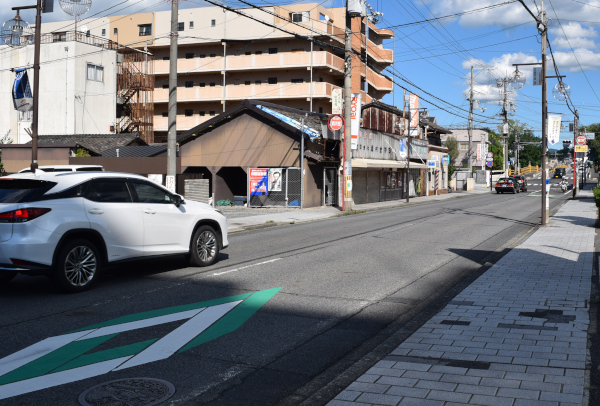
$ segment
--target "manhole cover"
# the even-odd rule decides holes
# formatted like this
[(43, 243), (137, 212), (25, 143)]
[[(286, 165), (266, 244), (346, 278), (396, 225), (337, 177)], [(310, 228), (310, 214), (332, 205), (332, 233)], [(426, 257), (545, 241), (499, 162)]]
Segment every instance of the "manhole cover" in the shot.
[(98, 406), (102, 405), (121, 406), (149, 406), (156, 405), (172, 397), (175, 392), (174, 386), (170, 383), (163, 380), (151, 378), (129, 378), (102, 383), (84, 391), (79, 397), (78, 401), (83, 406)]

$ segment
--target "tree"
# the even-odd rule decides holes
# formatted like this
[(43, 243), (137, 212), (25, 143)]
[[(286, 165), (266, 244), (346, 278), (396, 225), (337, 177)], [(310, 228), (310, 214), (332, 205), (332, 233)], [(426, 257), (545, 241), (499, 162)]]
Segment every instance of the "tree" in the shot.
[(455, 162), (459, 155), (459, 146), (458, 142), (455, 137), (449, 136), (446, 140), (444, 145), (448, 149), (449, 159), (450, 160), (448, 168), (449, 173), (448, 176), (449, 180), (451, 178), (453, 173), (456, 169)]
[(488, 132), (488, 141), (490, 142), (489, 151), (493, 153), (493, 163), (492, 170), (503, 170), (503, 144), (501, 132), (497, 133), (487, 128), (482, 129)]
[(586, 132), (595, 133), (595, 138), (587, 141), (587, 143), (589, 150), (589, 157), (597, 167), (600, 163), (600, 141), (597, 134), (600, 133), (600, 123), (594, 123), (584, 127), (580, 127), (580, 133)]
[[(0, 144), (12, 144), (13, 142), (12, 138), (10, 136), (10, 131), (12, 130), (9, 130), (4, 136), (0, 137)], [(3, 163), (1, 161), (1, 148), (0, 150), (0, 173), (4, 173)]]
[[(542, 158), (541, 143), (541, 138), (534, 135), (531, 128), (527, 123), (523, 123), (518, 120), (509, 120), (509, 128), (508, 147), (509, 153), (507, 158), (514, 157), (515, 155), (515, 151), (513, 147), (516, 139), (518, 137), (521, 143), (536, 143), (534, 144), (530, 144), (522, 145), (523, 149), (519, 151), (519, 166), (521, 167), (529, 165), (541, 165)], [(498, 125), (498, 132), (502, 133), (502, 126)]]
[(78, 157), (89, 157), (91, 156), (88, 151), (82, 148), (78, 148), (76, 151), (75, 156)]

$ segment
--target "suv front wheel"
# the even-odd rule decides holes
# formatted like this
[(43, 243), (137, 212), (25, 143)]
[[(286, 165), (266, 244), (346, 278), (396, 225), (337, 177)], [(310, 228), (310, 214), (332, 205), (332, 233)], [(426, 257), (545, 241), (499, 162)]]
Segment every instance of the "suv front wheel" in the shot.
[(192, 238), (190, 249), (189, 260), (190, 265), (203, 267), (211, 265), (215, 262), (219, 251), (219, 242), (218, 235), (212, 227), (206, 225), (198, 228)]
[(60, 289), (64, 291), (74, 293), (86, 290), (94, 283), (100, 270), (100, 258), (96, 246), (86, 239), (73, 239), (65, 243), (61, 248), (58, 255), (53, 275), (53, 279)]

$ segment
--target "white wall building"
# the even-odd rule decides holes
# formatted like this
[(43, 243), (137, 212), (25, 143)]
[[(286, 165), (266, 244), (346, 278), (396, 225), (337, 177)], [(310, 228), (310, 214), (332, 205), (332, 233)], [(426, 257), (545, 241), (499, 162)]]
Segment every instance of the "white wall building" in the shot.
[[(78, 134), (106, 134), (111, 132), (111, 126), (115, 126), (116, 116), (117, 79), (117, 52), (101, 46), (91, 45), (92, 41), (69, 41), (68, 35), (74, 36), (72, 32), (53, 43), (52, 35), (43, 35), (40, 56), (40, 89), (38, 134), (43, 135)], [(27, 67), (30, 83), (33, 92), (33, 73), (34, 45), (29, 45), (21, 48), (0, 47), (0, 112), (0, 137), (8, 134), (14, 143), (21, 144), (30, 141), (30, 137), (25, 130), (31, 127), (32, 112), (19, 112), (14, 109), (12, 98), (12, 87), (16, 74), (9, 69)]]

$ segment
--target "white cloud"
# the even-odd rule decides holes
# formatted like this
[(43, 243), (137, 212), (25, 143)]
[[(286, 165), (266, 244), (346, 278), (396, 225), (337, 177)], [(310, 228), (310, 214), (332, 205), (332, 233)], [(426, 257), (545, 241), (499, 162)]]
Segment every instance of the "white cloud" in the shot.
[(589, 49), (575, 49), (574, 52), (554, 52), (555, 61), (561, 71), (578, 72), (580, 71), (580, 65), (584, 71), (600, 69), (600, 53), (597, 53)]
[(579, 23), (572, 22), (559, 26), (550, 27), (550, 36), (553, 46), (557, 49), (585, 48), (590, 49), (596, 49), (597, 45), (592, 38), (596, 38), (599, 34), (592, 28), (586, 28)]

